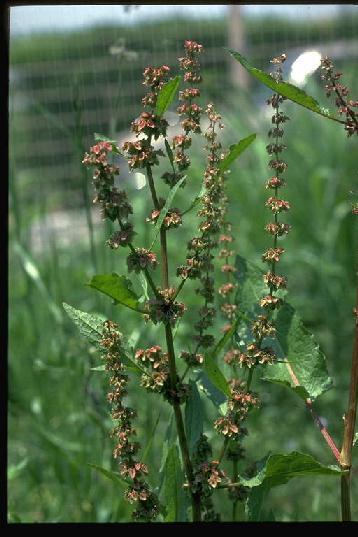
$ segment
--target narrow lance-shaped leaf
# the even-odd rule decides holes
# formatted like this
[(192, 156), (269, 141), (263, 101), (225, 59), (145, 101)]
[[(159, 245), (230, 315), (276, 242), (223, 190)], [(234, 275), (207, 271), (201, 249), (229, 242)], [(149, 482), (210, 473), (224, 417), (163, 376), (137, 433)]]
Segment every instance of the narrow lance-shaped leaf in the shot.
[(166, 510), (165, 522), (174, 522), (181, 521), (183, 515), (181, 507), (183, 494), (182, 490), (184, 481), (183, 473), (181, 467), (177, 445), (172, 445), (168, 452), (165, 465), (165, 471), (163, 488)]
[(220, 369), (215, 362), (211, 354), (208, 353), (204, 359), (204, 370), (208, 377), (215, 387), (228, 397), (230, 396), (230, 388), (228, 383), (225, 377)]
[(205, 194), (206, 188), (205, 183), (205, 179), (202, 183), (202, 185), (199, 193), (198, 194), (194, 199), (190, 205), (186, 210), (182, 212), (182, 215), (185, 215), (198, 205), (201, 200), (202, 196)]
[(233, 323), (231, 327), (223, 336), (216, 345), (213, 350), (211, 354), (215, 360), (224, 348), (227, 343), (228, 343), (235, 332), (238, 326), (240, 318), (237, 318)]
[(138, 311), (143, 313), (139, 305), (139, 297), (130, 289), (131, 283), (125, 276), (120, 276), (115, 273), (111, 274), (96, 275), (95, 274), (87, 285), (99, 291), (113, 299), (117, 303), (119, 303), (133, 310)]
[(150, 248), (151, 250), (154, 246), (158, 236), (165, 217), (166, 216), (171, 205), (175, 195), (179, 188), (183, 183), (186, 178), (186, 175), (178, 181), (170, 191), (165, 204), (161, 211), (154, 228), (154, 237)]
[(124, 486), (126, 487), (130, 484), (122, 478), (116, 473), (110, 470), (104, 468), (96, 464), (88, 463), (86, 463), (86, 465), (96, 470), (96, 471), (104, 476), (116, 484), (122, 487)]
[(173, 100), (178, 89), (180, 82), (180, 76), (176, 76), (176, 77), (169, 81), (163, 86), (159, 92), (157, 99), (155, 111), (156, 115), (161, 116), (166, 112)]
[(40, 293), (42, 294), (50, 311), (53, 315), (56, 322), (61, 323), (62, 321), (62, 312), (56, 303), (53, 299), (41, 276), (40, 272), (35, 263), (28, 254), (19, 243), (15, 241), (13, 246), (14, 250), (19, 256), (24, 270), (35, 285)]
[(201, 392), (205, 394), (211, 401), (217, 409), (221, 410), (222, 406), (226, 403), (227, 399), (226, 395), (213, 384), (207, 375), (205, 371), (201, 370), (198, 375), (196, 380), (199, 388)]
[(185, 426), (188, 444), (190, 454), (192, 456), (195, 445), (199, 439), (203, 431), (203, 425), (204, 415), (203, 406), (196, 382), (190, 380), (189, 385), (189, 395), (185, 405)]
[(112, 148), (112, 152), (118, 155), (121, 155), (121, 152), (119, 150), (117, 145), (118, 143), (117, 141), (113, 140), (102, 134), (98, 133), (94, 133), (95, 142), (96, 141), (108, 142), (111, 144)]
[(239, 53), (231, 49), (228, 49), (231, 55), (253, 76), (262, 83), (277, 93), (306, 108), (322, 116), (337, 122), (341, 121), (332, 115), (325, 109), (319, 105), (317, 101), (303, 90), (288, 82), (278, 82), (270, 75), (250, 65), (246, 58), (245, 58)]
[(165, 145), (167, 154), (169, 159), (172, 166), (174, 165), (174, 157), (173, 152), (167, 139), (165, 137)]
[(241, 140), (236, 144), (230, 146), (228, 155), (220, 162), (219, 169), (224, 172), (249, 146), (256, 138), (256, 134), (254, 133)]

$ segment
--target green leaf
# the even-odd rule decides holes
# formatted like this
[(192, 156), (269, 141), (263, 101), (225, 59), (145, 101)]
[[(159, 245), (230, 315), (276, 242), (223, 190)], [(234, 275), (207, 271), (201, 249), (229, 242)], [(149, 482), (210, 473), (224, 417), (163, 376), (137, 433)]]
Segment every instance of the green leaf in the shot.
[(227, 381), (225, 377), (222, 372), (216, 364), (211, 354), (207, 353), (209, 354), (205, 355), (203, 367), (208, 377), (215, 387), (228, 397), (230, 396), (230, 389)]
[(63, 307), (68, 315), (78, 328), (81, 334), (91, 342), (95, 346), (99, 349), (101, 349), (100, 343), (99, 343), (102, 338), (103, 322), (105, 321), (105, 317), (97, 315), (87, 313), (80, 310), (74, 308), (68, 304), (63, 303)]
[[(315, 338), (305, 327), (299, 315), (289, 304), (285, 303), (280, 309), (274, 319), (277, 330), (277, 339), (266, 338), (263, 342), (264, 345), (273, 347), (282, 362), (266, 367), (264, 380), (279, 383), (291, 388), (298, 395), (305, 400), (308, 396), (314, 399), (329, 389), (332, 383), (327, 370), (325, 358)], [(249, 317), (254, 317), (255, 313), (262, 312), (257, 303), (263, 295), (267, 294), (267, 288), (263, 280), (263, 271), (255, 265), (241, 257), (237, 256), (236, 262), (238, 285), (238, 291), (236, 297), (236, 302), (242, 310), (248, 312)], [(289, 368), (294, 372), (301, 386), (296, 386), (290, 375)]]
[(116, 303), (119, 303), (135, 311), (143, 313), (145, 312), (139, 308), (139, 298), (130, 288), (132, 282), (124, 276), (120, 276), (115, 273), (111, 274), (96, 275), (95, 274), (87, 285), (105, 294), (115, 300)]
[(117, 144), (118, 142), (109, 138), (102, 134), (98, 133), (94, 133), (95, 142), (96, 141), (103, 141), (111, 143), (112, 148), (112, 152), (116, 154), (121, 155), (121, 153), (118, 148)]
[(216, 345), (213, 350), (211, 354), (212, 355), (213, 359), (216, 359), (234, 334), (238, 326), (240, 320), (238, 317), (233, 323), (231, 327), (223, 336)]
[(147, 458), (151, 448), (153, 441), (155, 438), (155, 433), (160, 420), (161, 415), (161, 411), (159, 413), (156, 420), (152, 430), (149, 436), (149, 439), (147, 444), (143, 452), (142, 458), (143, 462), (145, 462)]
[(91, 371), (106, 371), (106, 368), (104, 364), (96, 367), (94, 367), (90, 368)]
[(119, 474), (110, 470), (104, 468), (96, 464), (90, 463), (86, 463), (86, 465), (94, 469), (98, 472), (103, 475), (110, 480), (118, 485), (127, 487), (130, 484), (125, 481), (125, 480), (121, 478)]
[(54, 318), (57, 323), (61, 323), (63, 319), (62, 312), (61, 310), (51, 296), (49, 291), (44, 282), (42, 278), (39, 270), (35, 263), (27, 252), (23, 248), (18, 242), (14, 241), (13, 247), (15, 252), (19, 255), (22, 265), (24, 270), (28, 276), (32, 281), (45, 300), (48, 307)]
[(163, 487), (166, 509), (165, 522), (178, 522), (183, 520), (182, 504), (183, 490), (184, 476), (182, 471), (179, 457), (178, 448), (176, 445), (172, 445), (169, 449), (165, 464), (165, 474)]
[(206, 190), (205, 181), (203, 181), (202, 184), (200, 191), (196, 197), (194, 199), (191, 204), (186, 210), (182, 212), (182, 215), (184, 215), (191, 211), (194, 208), (200, 203), (201, 199), (205, 193)]
[(235, 264), (237, 271), (236, 275), (238, 286), (235, 302), (240, 305), (240, 310), (244, 311), (252, 315), (256, 311), (258, 302), (267, 292), (267, 287), (263, 280), (263, 271), (253, 263), (240, 256), (237, 256)]
[(158, 236), (161, 227), (165, 217), (171, 205), (175, 195), (178, 190), (186, 178), (184, 175), (174, 186), (169, 192), (168, 197), (164, 206), (161, 211), (154, 228), (154, 237), (150, 249), (153, 248)]
[(8, 481), (12, 480), (19, 476), (26, 467), (28, 463), (28, 459), (24, 459), (15, 465), (10, 465), (7, 470), (7, 477)]
[(248, 479), (239, 479), (243, 486), (251, 488), (255, 487), (264, 486), (270, 488), (287, 483), (291, 479), (297, 477), (303, 477), (315, 475), (341, 476), (342, 472), (338, 466), (327, 466), (320, 463), (310, 455), (305, 454), (298, 452), (293, 452), (288, 454), (273, 454), (268, 456), (265, 464), (255, 477)]
[(204, 409), (199, 392), (195, 381), (189, 380), (189, 395), (185, 407), (185, 427), (189, 450), (191, 456), (192, 456), (195, 445), (203, 432)]
[(231, 145), (229, 149), (229, 153), (221, 162), (219, 166), (219, 170), (223, 171), (227, 170), (230, 166), (247, 148), (254, 141), (256, 137), (255, 132), (247, 137), (241, 140), (236, 144)]
[[(103, 327), (103, 323), (106, 317), (87, 313), (74, 308), (66, 303), (62, 303), (66, 312), (78, 328), (81, 334), (91, 342), (98, 350), (102, 351), (103, 349), (100, 343), (102, 337)], [(128, 369), (138, 374), (146, 373), (146, 371), (137, 365), (130, 357), (131, 353), (125, 338), (123, 338), (122, 343), (123, 348), (126, 350), (126, 355), (122, 354), (121, 359)], [(104, 365), (99, 365), (101, 366), (91, 368), (91, 370), (98, 371), (106, 370)]]
[(178, 89), (180, 82), (180, 76), (176, 76), (176, 77), (170, 80), (163, 86), (159, 92), (157, 99), (155, 111), (155, 115), (162, 116), (166, 112), (173, 100)]
[(269, 491), (267, 485), (263, 484), (263, 485), (252, 488), (249, 494), (246, 505), (246, 509), (245, 509), (248, 521), (253, 521), (260, 522), (264, 521), (262, 510), (265, 500)]
[(253, 76), (262, 83), (277, 93), (306, 108), (328, 119), (340, 122), (338, 119), (331, 115), (326, 109), (322, 108), (314, 98), (310, 96), (303, 90), (287, 82), (278, 82), (270, 75), (250, 65), (248, 61), (239, 53), (231, 49), (228, 49), (231, 55)]
[[(280, 383), (293, 389), (301, 398), (305, 399), (310, 398), (315, 399), (332, 387), (332, 381), (328, 374), (325, 357), (321, 350), (315, 337), (304, 325), (300, 317), (291, 305), (286, 303), (280, 309), (275, 320), (275, 324), (277, 331), (276, 343), (278, 340), (279, 346), (274, 350), (278, 351), (278, 356), (288, 363), (277, 363), (267, 368), (263, 379), (272, 382)], [(296, 385), (290, 373), (290, 368), (299, 382), (299, 386)]]
[(199, 388), (212, 402), (216, 408), (220, 409), (221, 405), (225, 404), (228, 399), (224, 395), (221, 390), (218, 390), (208, 377), (205, 371), (201, 370), (196, 380)]
[(168, 157), (172, 166), (174, 166), (174, 157), (173, 152), (167, 139), (165, 137), (165, 145)]

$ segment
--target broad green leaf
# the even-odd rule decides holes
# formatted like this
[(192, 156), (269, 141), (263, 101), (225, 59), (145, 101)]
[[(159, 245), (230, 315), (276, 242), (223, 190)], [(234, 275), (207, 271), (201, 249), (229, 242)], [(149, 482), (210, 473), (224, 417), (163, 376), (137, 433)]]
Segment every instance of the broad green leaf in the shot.
[(115, 300), (115, 302), (119, 303), (133, 310), (138, 311), (143, 313), (144, 311), (139, 308), (139, 298), (131, 289), (131, 282), (124, 276), (120, 276), (115, 273), (111, 274), (96, 275), (95, 274), (87, 285), (105, 294)]
[[(268, 381), (279, 383), (292, 388), (296, 394), (304, 399), (308, 397), (315, 398), (329, 389), (332, 383), (328, 373), (324, 356), (314, 336), (307, 330), (298, 314), (287, 302), (280, 309), (274, 319), (277, 330), (277, 338), (273, 340), (268, 338), (263, 341), (264, 345), (272, 346), (277, 353), (281, 362), (266, 368), (264, 379)], [(248, 312), (251, 318), (260, 310), (258, 302), (263, 295), (267, 293), (267, 288), (263, 280), (263, 271), (255, 265), (241, 257), (237, 256), (236, 262), (238, 285), (236, 300), (242, 310)], [(296, 386), (290, 375), (289, 368), (294, 372), (301, 386)]]
[(121, 155), (121, 153), (119, 150), (117, 145), (118, 143), (117, 141), (113, 140), (102, 134), (98, 133), (94, 133), (95, 142), (96, 141), (102, 141), (111, 143), (112, 148), (112, 152), (116, 154)]
[[(280, 309), (275, 320), (275, 324), (277, 331), (277, 336), (276, 340), (279, 344), (279, 357), (286, 360), (288, 363), (278, 363), (266, 368), (263, 379), (272, 382), (280, 383), (292, 388), (297, 394), (304, 399), (309, 398), (315, 399), (326, 391), (332, 387), (332, 381), (328, 374), (325, 358), (313, 334), (308, 331), (298, 314), (290, 305), (286, 303)], [(290, 373), (290, 368), (299, 382), (299, 386), (296, 385)]]
[(244, 258), (240, 256), (237, 256), (235, 265), (237, 270), (236, 275), (238, 286), (236, 297), (236, 301), (239, 306), (240, 310), (252, 315), (256, 311), (258, 307), (257, 305), (259, 301), (267, 292), (267, 287), (263, 280), (263, 271), (257, 266)]
[(129, 484), (122, 478), (121, 478), (119, 474), (110, 470), (104, 468), (96, 464), (90, 463), (86, 463), (86, 465), (94, 469), (98, 472), (103, 475), (110, 480), (118, 485), (127, 487)]
[(178, 89), (180, 82), (180, 76), (176, 76), (176, 77), (170, 80), (163, 86), (159, 92), (157, 99), (155, 111), (155, 115), (162, 116), (166, 112), (173, 100)]
[[(74, 308), (63, 302), (63, 306), (66, 312), (78, 328), (81, 334), (85, 337), (99, 350), (103, 350), (100, 343), (102, 338), (103, 324), (105, 317), (88, 313)], [(130, 357), (131, 354), (127, 344), (126, 338), (123, 338), (122, 343), (123, 347), (126, 351), (126, 354), (121, 356), (121, 359), (128, 369), (138, 374), (145, 373), (145, 370), (138, 366)], [(105, 370), (104, 364), (90, 369), (96, 371), (101, 371)]]
[(182, 503), (183, 491), (184, 476), (182, 471), (179, 457), (178, 448), (176, 445), (172, 445), (169, 449), (165, 464), (165, 472), (163, 488), (166, 509), (165, 522), (175, 522), (182, 521), (183, 514), (181, 504)]
[(269, 487), (263, 483), (262, 485), (255, 487), (251, 489), (246, 503), (246, 513), (248, 521), (253, 521), (260, 522), (264, 521), (263, 514), (263, 505), (269, 491)]
[(228, 397), (230, 396), (230, 389), (227, 381), (225, 377), (220, 369), (216, 364), (211, 354), (207, 353), (209, 354), (205, 355), (203, 367), (208, 377), (215, 387)]
[(189, 395), (185, 405), (185, 427), (188, 444), (190, 454), (192, 456), (195, 445), (199, 439), (203, 431), (204, 410), (199, 391), (195, 382), (191, 380), (189, 382)]
[(154, 228), (154, 237), (150, 249), (152, 249), (157, 239), (161, 227), (165, 217), (171, 205), (175, 195), (178, 190), (186, 178), (186, 176), (184, 176), (176, 183), (169, 193), (165, 204), (161, 211)]
[(303, 477), (316, 475), (341, 476), (342, 472), (338, 466), (327, 466), (320, 463), (310, 455), (305, 454), (298, 452), (294, 452), (287, 454), (273, 454), (268, 456), (266, 463), (256, 476), (249, 479), (239, 479), (242, 485), (249, 488), (263, 486), (270, 488), (287, 483), (291, 479), (297, 477)]
[(219, 169), (223, 171), (227, 170), (230, 166), (247, 148), (254, 141), (256, 137), (255, 132), (247, 137), (241, 140), (236, 144), (230, 146), (228, 155), (220, 162)]
[(328, 119), (340, 122), (341, 121), (331, 115), (326, 109), (322, 108), (314, 98), (310, 96), (303, 90), (290, 83), (284, 82), (278, 82), (270, 75), (250, 65), (248, 61), (239, 53), (233, 50), (228, 49), (231, 55), (253, 76), (262, 83), (277, 93), (306, 108)]
[(68, 315), (78, 328), (81, 334), (86, 338), (94, 345), (101, 350), (100, 341), (102, 337), (103, 323), (105, 321), (105, 317), (88, 313), (74, 308), (67, 303), (63, 303), (63, 307)]

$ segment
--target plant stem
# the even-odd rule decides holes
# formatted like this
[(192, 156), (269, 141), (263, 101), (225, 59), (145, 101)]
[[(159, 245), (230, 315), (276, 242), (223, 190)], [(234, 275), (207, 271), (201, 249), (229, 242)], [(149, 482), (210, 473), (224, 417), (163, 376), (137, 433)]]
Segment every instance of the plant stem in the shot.
[[(337, 461), (340, 462), (340, 453), (333, 439), (330, 435), (327, 429), (323, 424), (320, 418), (314, 410), (311, 398), (306, 398), (305, 403), (307, 408), (311, 414), (314, 421), (332, 452)], [(296, 387), (301, 386), (290, 364), (285, 359), (284, 361), (293, 382)]]
[(228, 448), (229, 439), (227, 436), (224, 441), (223, 446), (218, 459), (218, 461), (220, 464), (226, 452), (227, 446)]
[[(183, 460), (185, 471), (189, 484), (194, 522), (201, 521), (201, 503), (200, 494), (193, 492), (193, 469), (190, 457), (189, 451), (180, 404), (175, 398), (175, 394), (178, 378), (175, 361), (175, 354), (172, 330), (169, 322), (165, 326), (165, 331), (167, 347), (170, 379), (171, 389), (173, 394), (173, 398), (172, 402), (173, 406), (180, 448)], [(162, 284), (163, 288), (169, 288), (168, 257), (166, 235), (166, 231), (163, 224), (160, 230), (161, 255), (162, 267)], [(147, 165), (147, 171), (148, 181), (154, 206), (157, 210), (161, 210), (157, 196), (154, 182), (151, 167)]]
[[(193, 515), (193, 521), (196, 522), (201, 520), (201, 508), (200, 495), (193, 492), (193, 472), (184, 426), (183, 419), (179, 402), (174, 399), (173, 404), (175, 418), (181, 452), (182, 454), (185, 471), (189, 484), (192, 503)], [(177, 378), (177, 374), (175, 364), (175, 356), (171, 325), (168, 322), (165, 326), (169, 365), (170, 377), (172, 389), (175, 389)]]
[(352, 360), (348, 409), (345, 415), (343, 443), (340, 458), (340, 464), (342, 469), (348, 471), (341, 478), (341, 503), (342, 521), (351, 521), (350, 494), (351, 467), (352, 463), (352, 450), (356, 418), (357, 401), (358, 371), (358, 289), (355, 312), (355, 336), (352, 356)]
[[(232, 476), (233, 481), (237, 478), (238, 470), (238, 463), (237, 459), (234, 459), (233, 462), (233, 478)], [(232, 519), (235, 523), (236, 519), (237, 501), (237, 499), (235, 499), (233, 500), (232, 513)]]

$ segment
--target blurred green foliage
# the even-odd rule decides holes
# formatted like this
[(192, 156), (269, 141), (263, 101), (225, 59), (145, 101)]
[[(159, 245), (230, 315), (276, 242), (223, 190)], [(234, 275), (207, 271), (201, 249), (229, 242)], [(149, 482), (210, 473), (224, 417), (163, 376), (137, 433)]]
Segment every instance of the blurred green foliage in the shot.
[[(106, 399), (107, 384), (104, 373), (90, 369), (101, 364), (98, 354), (83, 341), (61, 308), (63, 300), (81, 310), (102, 313), (119, 323), (122, 330), (139, 346), (164, 343), (161, 329), (138, 321), (138, 314), (114, 305), (84, 284), (94, 273), (94, 261), (87, 239), (64, 246), (52, 239), (46, 254), (32, 252), (29, 231), (34, 219), (51, 213), (61, 195), (62, 185), (58, 184), (50, 197), (43, 196), (40, 182), (30, 181), (27, 187), (35, 191), (35, 201), (30, 205), (22, 204), (15, 160), (10, 181), (11, 210), (10, 217), (10, 246), (9, 385), (8, 498), (9, 520), (27, 522), (112, 522), (129, 520), (131, 508), (124, 500), (121, 488), (87, 465), (91, 463), (117, 470), (111, 456), (112, 442), (108, 435), (111, 426)], [(341, 442), (343, 426), (342, 418), (348, 397), (349, 370), (352, 347), (357, 229), (351, 210), (350, 192), (357, 183), (355, 140), (347, 138), (341, 127), (287, 102), (285, 106), (290, 119), (286, 131), (288, 169), (286, 196), (293, 206), (288, 218), (294, 229), (284, 243), (287, 250), (281, 267), (289, 282), (289, 301), (295, 306), (307, 325), (317, 336), (326, 355), (335, 386), (317, 402), (318, 413), (327, 420), (329, 429), (337, 444)], [(263, 102), (270, 92), (262, 89), (253, 103), (251, 96), (238, 91), (225, 93), (216, 103), (226, 127), (223, 135), (227, 146), (255, 131), (258, 138), (233, 168), (228, 182), (230, 213), (238, 253), (258, 263), (268, 241), (263, 229), (268, 217), (264, 204), (266, 197), (264, 182), (270, 176), (266, 147), (271, 111)], [(270, 452), (297, 450), (311, 454), (323, 463), (335, 462), (301, 401), (284, 388), (255, 379), (254, 388), (261, 394), (262, 408), (251, 415), (248, 425), (250, 433), (245, 442), (249, 464)], [(309, 478), (296, 480), (271, 492), (266, 504), (279, 521), (322, 521), (339, 519), (339, 481), (334, 478)], [(150, 441), (147, 457), (152, 485), (158, 486), (163, 440), (171, 413), (158, 397), (139, 390), (132, 379), (129, 403), (138, 410), (138, 435), (144, 450)], [(110, 232), (106, 224), (95, 226), (94, 244), (97, 272), (126, 272), (126, 251), (112, 251), (103, 245)], [(140, 191), (129, 185), (138, 243), (149, 246), (153, 229), (144, 221), (151, 208), (147, 186)], [(187, 187), (176, 194), (175, 205), (185, 210), (200, 190), (204, 158), (201, 143), (197, 140)], [(168, 233), (171, 273), (184, 259), (186, 242), (196, 230), (194, 211), (188, 214), (181, 229)], [(182, 293), (189, 310), (180, 324), (175, 343), (179, 351), (187, 348), (198, 300), (193, 291), (195, 284), (188, 284)], [(216, 457), (222, 443), (210, 426), (217, 410), (208, 402), (205, 407), (207, 431), (213, 442)], [(225, 492), (217, 491), (213, 499), (227, 521), (231, 518), (231, 505)], [(314, 78), (305, 90), (325, 105), (325, 96)], [(357, 519), (358, 480), (356, 468), (353, 472), (353, 519)], [(98, 30), (77, 36), (94, 49)], [(344, 80), (356, 96), (358, 88), (352, 72), (347, 72)], [(40, 42), (43, 53), (45, 42), (39, 36), (26, 44), (35, 53)], [(26, 61), (27, 56), (12, 46), (12, 61)], [(205, 36), (186, 28), (184, 34), (205, 42)], [(156, 28), (165, 36), (168, 31), (164, 22)], [(160, 192), (165, 195), (168, 189), (157, 180)], [(134, 288), (140, 290), (140, 280), (133, 277)], [(221, 21), (212, 24), (220, 35)], [(57, 47), (55, 39), (51, 36), (52, 50)], [(154, 429), (159, 412), (161, 416), (154, 434)], [(78, 178), (82, 172), (78, 156)], [(358, 463), (356, 447), (353, 462)], [(20, 253), (19, 242), (27, 256)], [(275, 48), (279, 48), (277, 30)], [(89, 185), (88, 204), (92, 195)], [(283, 28), (286, 35), (289, 22)]]

